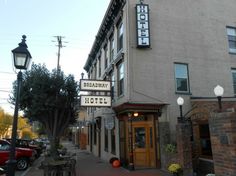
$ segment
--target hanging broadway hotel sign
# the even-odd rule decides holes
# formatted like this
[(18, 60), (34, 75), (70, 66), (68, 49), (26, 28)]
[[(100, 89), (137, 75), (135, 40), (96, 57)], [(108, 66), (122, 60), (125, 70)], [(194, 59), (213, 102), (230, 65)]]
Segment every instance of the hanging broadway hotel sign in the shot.
[(80, 98), (80, 103), (81, 101), (80, 105), (82, 106), (95, 107), (110, 107), (111, 105), (111, 97), (109, 96), (99, 96), (101, 95), (95, 96), (85, 95), (81, 95)]
[[(93, 107), (110, 107), (111, 105), (111, 96), (93, 95), (81, 95), (80, 98), (80, 106)], [(91, 80), (81, 79), (80, 82), (80, 90), (83, 91), (102, 91), (106, 92), (111, 91), (111, 82), (109, 81), (95, 80)]]
[(94, 80), (89, 80), (81, 79), (80, 82), (80, 90), (83, 91), (110, 91), (111, 89), (111, 83), (110, 81)]

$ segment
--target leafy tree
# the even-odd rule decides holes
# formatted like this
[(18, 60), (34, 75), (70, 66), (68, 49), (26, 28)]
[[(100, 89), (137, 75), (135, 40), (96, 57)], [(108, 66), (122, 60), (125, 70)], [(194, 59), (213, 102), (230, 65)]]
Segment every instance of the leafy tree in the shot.
[(22, 130), (26, 128), (31, 128), (31, 126), (28, 121), (28, 119), (21, 117), (19, 117), (18, 120), (18, 124), (17, 128), (18, 130)]
[[(73, 75), (65, 76), (62, 71), (53, 70), (51, 73), (44, 65), (40, 65), (32, 64), (31, 70), (27, 71), (23, 74), (23, 79), (21, 87), (20, 98), (20, 109), (24, 112), (24, 116), (27, 117), (31, 121), (37, 121), (41, 122), (50, 140), (51, 152), (53, 156), (56, 156), (56, 149), (59, 144), (60, 137), (62, 136), (63, 132), (70, 124), (75, 122), (76, 115), (76, 109), (74, 108), (77, 103), (78, 91), (78, 84), (74, 79)], [(16, 92), (16, 82), (13, 87), (14, 94), (12, 99), (14, 103)]]
[(13, 117), (9, 114), (5, 113), (3, 109), (1, 107), (0, 109), (0, 137), (5, 137), (5, 135), (9, 129), (12, 125), (12, 119)]

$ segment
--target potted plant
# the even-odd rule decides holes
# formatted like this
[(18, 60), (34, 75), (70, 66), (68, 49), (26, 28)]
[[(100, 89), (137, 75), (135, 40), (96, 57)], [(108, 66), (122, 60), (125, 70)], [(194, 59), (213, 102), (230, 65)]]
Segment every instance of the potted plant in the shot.
[(168, 170), (168, 171), (174, 175), (175, 176), (180, 176), (181, 172), (182, 174), (182, 169), (180, 165), (181, 164), (175, 163), (173, 163), (169, 165)]

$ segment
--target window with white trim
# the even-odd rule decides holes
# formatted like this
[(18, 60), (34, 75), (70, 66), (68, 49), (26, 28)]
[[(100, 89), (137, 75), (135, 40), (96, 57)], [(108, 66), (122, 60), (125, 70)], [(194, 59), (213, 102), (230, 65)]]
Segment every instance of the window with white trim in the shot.
[(118, 27), (118, 31), (117, 46), (117, 52), (118, 52), (123, 49), (123, 34), (124, 30), (123, 27), (123, 23), (121, 22)]
[(114, 61), (114, 49), (115, 47), (113, 35), (110, 39), (110, 64), (113, 59)]
[(101, 57), (99, 57), (98, 60), (98, 75), (100, 78), (101, 74)]
[(236, 55), (236, 28), (234, 27), (227, 27), (227, 32), (229, 47), (229, 53), (235, 53)]
[(122, 61), (118, 66), (118, 96), (119, 96), (124, 94), (124, 64)]
[(115, 88), (114, 90), (115, 84), (115, 79), (114, 72), (112, 72), (110, 73), (111, 87), (111, 98), (114, 99), (114, 92)]
[(233, 82), (233, 87), (234, 93), (236, 96), (236, 69), (231, 69)]
[(189, 82), (188, 69), (188, 65), (186, 64), (175, 63), (175, 80), (176, 88), (176, 92), (184, 93), (188, 93), (190, 92), (189, 87)]
[(104, 68), (106, 69), (108, 65), (108, 55), (107, 52), (108, 54), (108, 49), (106, 45), (104, 48)]

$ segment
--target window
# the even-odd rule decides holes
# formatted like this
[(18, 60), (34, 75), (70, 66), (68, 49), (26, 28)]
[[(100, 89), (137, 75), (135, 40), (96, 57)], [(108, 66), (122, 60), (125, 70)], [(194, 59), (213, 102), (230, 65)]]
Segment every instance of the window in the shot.
[(97, 129), (97, 126), (95, 122), (93, 132), (94, 141), (94, 145), (98, 144), (97, 143), (97, 131), (96, 133)]
[(0, 144), (0, 150), (3, 151), (10, 150), (10, 145), (4, 142), (3, 142), (1, 143)]
[(110, 39), (110, 64), (113, 59), (114, 61), (114, 46), (115, 48), (114, 43), (114, 39), (112, 36)]
[(124, 63), (123, 62), (119, 64), (118, 67), (118, 96), (125, 94), (124, 93)]
[(231, 72), (232, 72), (233, 84), (234, 93), (236, 96), (236, 69), (232, 69)]
[(92, 74), (93, 72), (92, 76), (93, 74), (92, 79), (96, 79), (97, 77), (97, 69), (96, 65), (93, 65), (92, 70)]
[(99, 57), (98, 60), (98, 74), (100, 78), (101, 75), (101, 57)]
[(104, 68), (106, 69), (108, 65), (108, 56), (107, 52), (108, 52), (107, 46), (105, 46), (104, 51)]
[(229, 52), (232, 53), (236, 53), (236, 28), (232, 27), (227, 27), (227, 32), (229, 47)]
[(189, 92), (189, 88), (188, 73), (188, 65), (186, 64), (175, 64), (175, 76), (176, 88), (176, 92), (180, 92), (187, 93)]
[(113, 71), (110, 75), (111, 81), (111, 97), (113, 100), (114, 96), (114, 92), (115, 80), (115, 79)]
[[(105, 151), (108, 151), (108, 130), (105, 126), (104, 131), (104, 139), (105, 139), (104, 141), (105, 145), (104, 143), (105, 148), (104, 146)], [(104, 123), (105, 125), (105, 122)]]
[(118, 27), (118, 32), (117, 47), (117, 52), (119, 52), (122, 48), (123, 50), (123, 23), (120, 23)]
[(114, 123), (114, 128), (112, 129), (111, 130), (111, 151), (114, 155), (116, 152), (116, 143), (115, 139), (116, 141), (115, 135), (115, 125)]

